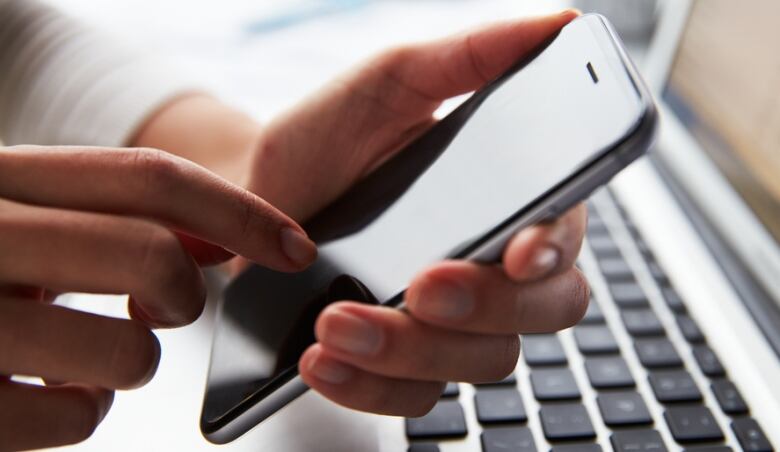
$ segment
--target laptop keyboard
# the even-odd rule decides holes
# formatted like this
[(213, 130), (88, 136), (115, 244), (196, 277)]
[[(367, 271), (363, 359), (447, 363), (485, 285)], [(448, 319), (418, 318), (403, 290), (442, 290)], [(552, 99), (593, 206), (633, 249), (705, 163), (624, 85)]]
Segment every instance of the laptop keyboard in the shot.
[[(571, 451), (662, 452), (667, 450), (712, 451), (770, 451), (774, 450), (736, 387), (677, 292), (625, 212), (607, 190), (602, 190), (590, 201), (586, 246), (579, 264), (592, 283), (593, 293), (587, 313), (577, 326), (555, 334), (523, 335), (521, 360), (514, 374), (497, 383), (474, 385), (449, 382), (438, 403), (428, 415), (404, 420), (410, 452), (433, 452), (441, 450), (481, 450), (485, 452), (536, 451), (567, 452)], [(468, 441), (475, 434), (480, 440)]]

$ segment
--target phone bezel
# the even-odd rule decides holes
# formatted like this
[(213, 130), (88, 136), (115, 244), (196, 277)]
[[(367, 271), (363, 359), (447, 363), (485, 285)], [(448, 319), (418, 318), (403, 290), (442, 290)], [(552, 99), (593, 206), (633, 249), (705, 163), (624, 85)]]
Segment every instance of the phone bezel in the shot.
[[(619, 65), (611, 65), (611, 70), (624, 76), (617, 79), (628, 81), (641, 104), (639, 116), (627, 134), (611, 146), (598, 153), (570, 175), (458, 253), (454, 258), (485, 262), (494, 262), (499, 260), (505, 244), (519, 230), (547, 219), (554, 218), (585, 198), (594, 190), (603, 185), (621, 170), (648, 150), (654, 138), (657, 125), (657, 112), (653, 99), (623, 47), (619, 38), (612, 27), (602, 15), (588, 14), (575, 20), (590, 20), (591, 29), (596, 28), (605, 34), (594, 32), (600, 48), (609, 47), (611, 52), (617, 52)], [(309, 389), (298, 373), (297, 367), (293, 366), (281, 373), (267, 384), (247, 397), (223, 415), (212, 421), (205, 420), (205, 399), (200, 421), (201, 432), (211, 442), (221, 444), (234, 440), (273, 414)], [(479, 92), (501, 83), (533, 59), (556, 38), (557, 33), (501, 76), (486, 85)], [(403, 290), (384, 304), (400, 308), (403, 303)], [(214, 325), (221, 325), (219, 313)], [(224, 303), (222, 298), (219, 311)]]

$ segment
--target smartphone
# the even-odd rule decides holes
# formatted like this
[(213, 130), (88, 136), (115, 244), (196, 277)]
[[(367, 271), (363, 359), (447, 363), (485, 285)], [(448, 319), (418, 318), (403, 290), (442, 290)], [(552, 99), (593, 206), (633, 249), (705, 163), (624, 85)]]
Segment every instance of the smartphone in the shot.
[(405, 287), (422, 268), (443, 259), (468, 259), (487, 263), (498, 262), (507, 241), (519, 230), (563, 213), (648, 150), (655, 133), (657, 117), (653, 100), (608, 22), (600, 15), (585, 15), (573, 21), (501, 76), (487, 84), (436, 125), (303, 225), (319, 246), (319, 258), (303, 273), (281, 273), (257, 266), (247, 269), (226, 288), (219, 306), (208, 379), (201, 418), (201, 429), (206, 439), (219, 444), (233, 440), (268, 417), (308, 389), (296, 370), (300, 355), (314, 340), (313, 326), (319, 312), (330, 303), (344, 299), (401, 307)]

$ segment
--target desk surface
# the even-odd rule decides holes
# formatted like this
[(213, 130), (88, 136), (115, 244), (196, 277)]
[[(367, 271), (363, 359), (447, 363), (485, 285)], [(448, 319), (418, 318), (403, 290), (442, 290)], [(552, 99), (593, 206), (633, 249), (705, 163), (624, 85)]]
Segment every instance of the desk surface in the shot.
[[(289, 1), (283, 10), (275, 0), (199, 2), (141, 0), (104, 2), (86, 0), (60, 0), (51, 2), (75, 15), (119, 34), (121, 38), (177, 57), (187, 74), (197, 74), (193, 81), (264, 121), (305, 96), (334, 76), (370, 54), (394, 44), (441, 36), (481, 23), (559, 9), (565, 1), (498, 0), (334, 1), (344, 7), (324, 15), (310, 14), (312, 1)], [(209, 358), (217, 289), (213, 293), (203, 317), (188, 327), (158, 333), (162, 347), (162, 358), (156, 377), (142, 389), (117, 393), (113, 408), (91, 439), (70, 449), (104, 451), (203, 450), (213, 448), (199, 433), (198, 423)], [(259, 427), (219, 450), (402, 450), (403, 429), (401, 419), (362, 414), (338, 407), (311, 391)], [(123, 297), (68, 295), (64, 302), (70, 305), (124, 317), (125, 307)], [(296, 23), (289, 13), (291, 7), (297, 16), (309, 14), (309, 18)]]

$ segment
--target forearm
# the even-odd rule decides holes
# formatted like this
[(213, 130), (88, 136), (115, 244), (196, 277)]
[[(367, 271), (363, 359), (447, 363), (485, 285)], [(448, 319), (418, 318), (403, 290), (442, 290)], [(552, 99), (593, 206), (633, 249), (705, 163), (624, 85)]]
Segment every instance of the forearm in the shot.
[(172, 100), (150, 116), (130, 141), (129, 146), (157, 148), (173, 153), (202, 165), (226, 179), (242, 186), (247, 186), (253, 151), (258, 147), (261, 131), (260, 125), (247, 115), (207, 95), (201, 94), (188, 94)]
[(193, 86), (181, 79), (173, 68), (167, 66), (167, 59), (145, 49), (131, 49), (114, 40), (110, 33), (95, 29), (50, 7), (42, 2), (33, 0), (0, 0), (0, 136), (6, 144), (87, 145), (122, 146), (151, 112)]

